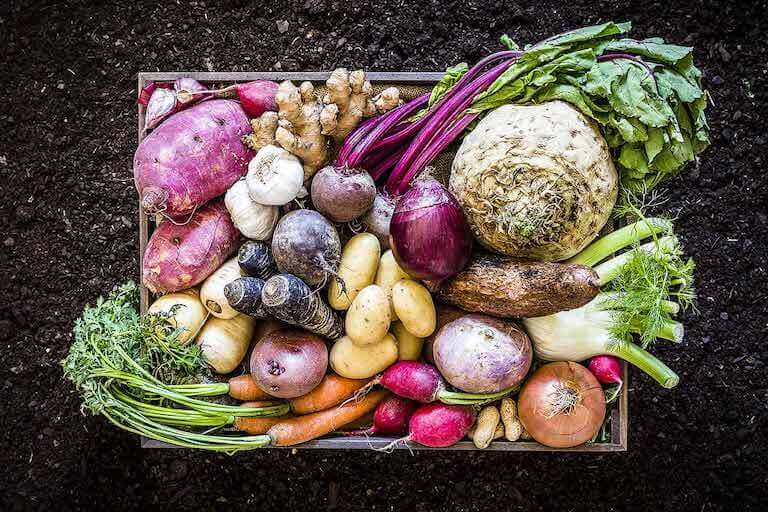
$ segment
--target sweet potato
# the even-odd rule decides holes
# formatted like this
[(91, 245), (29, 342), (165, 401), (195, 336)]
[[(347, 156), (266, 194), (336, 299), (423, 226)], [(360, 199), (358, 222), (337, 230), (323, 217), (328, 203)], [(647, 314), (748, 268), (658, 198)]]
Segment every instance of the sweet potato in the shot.
[(582, 306), (594, 298), (599, 290), (599, 279), (595, 271), (584, 265), (519, 260), (487, 254), (477, 254), (463, 271), (442, 283), (436, 293), (436, 300), (459, 307), (466, 311), (483, 313), (504, 318), (539, 317)]
[(182, 290), (200, 283), (210, 275), (231, 255), (236, 251), (240, 234), (232, 223), (228, 212), (222, 201), (216, 201), (205, 206), (194, 214), (189, 222), (183, 225), (178, 225), (168, 220), (162, 221), (150, 238), (143, 257), (143, 267), (142, 278), (145, 286), (154, 293), (166, 293)]
[(241, 138), (251, 132), (248, 118), (238, 102), (228, 100), (210, 100), (173, 115), (142, 141), (134, 155), (134, 178), (137, 189), (141, 197), (142, 207), (147, 214), (163, 213), (173, 218), (187, 216), (208, 201), (222, 194), (247, 172), (248, 162), (255, 154), (242, 143)]

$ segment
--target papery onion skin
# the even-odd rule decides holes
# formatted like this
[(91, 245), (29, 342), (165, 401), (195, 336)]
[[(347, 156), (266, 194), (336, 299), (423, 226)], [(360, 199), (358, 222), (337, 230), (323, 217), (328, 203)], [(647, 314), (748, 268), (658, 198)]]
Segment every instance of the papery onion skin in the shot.
[[(601, 427), (604, 421), (606, 410), (605, 396), (600, 384), (592, 373), (585, 367), (575, 362), (557, 362), (543, 365), (528, 379), (520, 394), (518, 402), (518, 415), (527, 432), (539, 443), (554, 448), (568, 448), (580, 445), (592, 439)], [(566, 410), (559, 410), (563, 397), (575, 397), (573, 407)]]
[(472, 242), (472, 234), (463, 212), (457, 201), (445, 187), (434, 179), (418, 181), (398, 200), (390, 226), (390, 245), (397, 262), (408, 274), (417, 279), (441, 281), (458, 273), (466, 266), (471, 256)]
[(390, 228), (391, 220), (395, 207), (396, 201), (385, 192), (380, 191), (376, 195), (371, 208), (362, 219), (367, 231), (373, 234), (378, 238), (383, 252), (389, 249)]

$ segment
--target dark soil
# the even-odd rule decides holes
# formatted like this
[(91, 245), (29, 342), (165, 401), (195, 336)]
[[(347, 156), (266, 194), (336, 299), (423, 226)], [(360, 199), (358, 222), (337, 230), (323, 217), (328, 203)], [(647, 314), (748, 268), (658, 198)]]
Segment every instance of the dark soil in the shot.
[[(0, 259), (0, 337), (3, 345), (0, 468), (1, 510), (135, 509), (165, 504), (186, 509), (300, 510), (301, 505), (330, 510), (485, 510), (510, 509), (567, 510), (766, 510), (768, 404), (766, 323), (768, 230), (767, 132), (768, 48), (764, 43), (766, 1), (730, 5), (721, 1), (581, 0), (562, 2), (462, 1), (343, 1), (257, 2), (121, 2), (114, 9), (103, 2), (4, 1), (0, 7), (1, 89), (5, 97), (0, 117)], [(690, 318), (684, 346), (659, 345), (656, 352), (681, 374), (682, 384), (668, 392), (634, 371), (631, 389), (630, 451), (609, 455), (455, 453), (263, 451), (231, 456), (140, 449), (136, 436), (115, 429), (102, 418), (83, 416), (71, 385), (63, 380), (59, 361), (66, 355), (72, 324), (84, 305), (123, 280), (138, 277), (137, 205), (130, 164), (136, 143), (135, 75), (141, 70), (327, 70), (342, 65), (378, 70), (439, 70), (461, 60), (474, 61), (496, 48), (503, 32), (526, 44), (571, 28), (607, 20), (633, 20), (637, 37), (658, 36), (694, 47), (714, 103), (709, 113), (714, 142), (699, 164), (671, 183), (670, 208), (679, 213), (679, 228), (698, 267), (700, 317)]]

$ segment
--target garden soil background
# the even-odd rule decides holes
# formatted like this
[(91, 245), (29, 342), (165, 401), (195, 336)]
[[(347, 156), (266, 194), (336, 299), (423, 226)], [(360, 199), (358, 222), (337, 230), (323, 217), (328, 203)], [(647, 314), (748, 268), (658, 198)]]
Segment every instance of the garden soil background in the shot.
[[(183, 509), (274, 510), (431, 510), (765, 510), (768, 505), (766, 460), (768, 343), (766, 339), (768, 204), (766, 101), (768, 86), (768, 48), (765, 44), (767, 2), (585, 1), (435, 1), (271, 2), (267, 1), (191, 2), (25, 2), (5, 0), (0, 7), (0, 133), (0, 339), (3, 363), (0, 372), (0, 510), (138, 509), (166, 505)], [(144, 70), (329, 70), (341, 65), (376, 70), (440, 70), (463, 59), (471, 63), (499, 48), (498, 37), (505, 32), (520, 43), (531, 43), (565, 30), (608, 20), (632, 20), (636, 37), (660, 36), (693, 47), (713, 101), (709, 112), (713, 143), (699, 163), (669, 184), (668, 205), (675, 215), (688, 252), (698, 263), (699, 316), (686, 318), (687, 336), (682, 346), (659, 343), (654, 350), (681, 375), (681, 385), (666, 391), (636, 371), (631, 374), (629, 452), (612, 454), (397, 453), (269, 450), (229, 455), (140, 449), (137, 437), (112, 427), (104, 418), (81, 415), (79, 399), (58, 364), (67, 353), (72, 325), (84, 306), (122, 281), (138, 277), (137, 197), (132, 182), (132, 157), (136, 144), (136, 74)]]

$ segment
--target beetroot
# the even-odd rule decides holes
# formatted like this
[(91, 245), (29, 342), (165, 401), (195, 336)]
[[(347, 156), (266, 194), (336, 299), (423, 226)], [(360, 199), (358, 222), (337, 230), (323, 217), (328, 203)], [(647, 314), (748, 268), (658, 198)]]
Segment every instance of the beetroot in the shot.
[(462, 405), (447, 405), (439, 403), (423, 405), (413, 413), (409, 422), (409, 434), (406, 439), (428, 447), (446, 447), (455, 444), (465, 436), (475, 421), (476, 413), (474, 407)]
[(161, 213), (172, 218), (189, 215), (209, 200), (222, 194), (241, 177), (246, 174), (248, 162), (255, 154), (240, 141), (242, 137), (251, 132), (247, 116), (238, 103), (230, 100), (209, 100), (171, 116), (141, 142), (134, 157), (134, 179), (141, 198), (143, 210), (148, 214)]
[(336, 167), (331, 165), (320, 169), (312, 179), (311, 190), (311, 197), (313, 204), (317, 210), (331, 220), (340, 223), (349, 222), (363, 215), (372, 207), (376, 194), (376, 187), (373, 178), (363, 169), (343, 167)]
[(390, 396), (383, 401), (378, 405), (373, 418), (373, 425), (369, 428), (362, 430), (347, 432), (344, 434), (355, 436), (359, 435), (394, 434), (400, 434), (405, 432), (408, 427), (410, 418), (415, 410), (419, 407), (416, 402), (397, 396)]
[(240, 235), (231, 220), (223, 201), (220, 200), (207, 205), (196, 212), (188, 223), (179, 225), (167, 220), (162, 221), (152, 234), (143, 256), (142, 277), (144, 285), (154, 293), (166, 293), (186, 289), (203, 281), (226, 261), (237, 249), (237, 245)]

